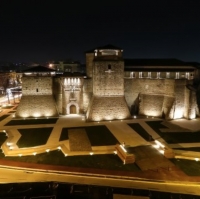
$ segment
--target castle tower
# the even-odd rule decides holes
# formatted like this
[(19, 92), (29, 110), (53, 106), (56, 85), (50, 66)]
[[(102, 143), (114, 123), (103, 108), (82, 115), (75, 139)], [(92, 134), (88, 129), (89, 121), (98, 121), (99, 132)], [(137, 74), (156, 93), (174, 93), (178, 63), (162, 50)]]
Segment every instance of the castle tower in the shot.
[(83, 98), (82, 100), (83, 92), (82, 94), (83, 80), (83, 76), (79, 73), (64, 73), (63, 77), (61, 78), (62, 92), (63, 99), (62, 102), (62, 114), (68, 114), (66, 115), (73, 114), (79, 114), (83, 112), (82, 104)]
[(56, 104), (53, 95), (52, 86), (53, 82), (52, 79), (55, 75), (55, 71), (51, 69), (42, 66), (38, 66), (26, 70), (23, 72), (22, 83), (22, 97), (19, 105), (18, 106), (15, 116), (18, 117), (29, 118), (36, 117), (34, 118), (45, 117), (57, 117), (58, 115)]
[[(107, 120), (122, 119), (129, 118), (130, 116), (129, 110), (126, 103), (124, 95), (124, 62), (122, 56), (123, 50), (119, 48), (109, 45), (102, 47), (98, 48), (93, 51), (94, 59), (86, 62), (89, 69), (87, 72), (93, 80), (93, 96), (88, 109), (86, 116), (88, 121), (96, 121)], [(90, 57), (92, 57), (91, 52), (90, 53)], [(87, 54), (86, 57), (87, 60)]]

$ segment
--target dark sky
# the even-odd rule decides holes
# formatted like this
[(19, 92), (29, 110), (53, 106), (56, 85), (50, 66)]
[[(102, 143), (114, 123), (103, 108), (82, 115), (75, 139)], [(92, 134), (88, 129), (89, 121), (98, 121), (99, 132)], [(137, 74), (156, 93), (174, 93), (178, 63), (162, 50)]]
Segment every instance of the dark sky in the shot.
[(69, 59), (78, 60), (84, 63), (85, 59), (84, 52), (99, 46), (110, 44), (118, 46), (124, 49), (124, 58), (177, 58), (186, 61), (200, 61), (200, 0), (105, 0), (94, 1), (88, 0), (66, 0), (62, 1), (58, 0), (0, 0), (0, 61), (29, 62), (44, 62), (52, 60), (60, 60)]

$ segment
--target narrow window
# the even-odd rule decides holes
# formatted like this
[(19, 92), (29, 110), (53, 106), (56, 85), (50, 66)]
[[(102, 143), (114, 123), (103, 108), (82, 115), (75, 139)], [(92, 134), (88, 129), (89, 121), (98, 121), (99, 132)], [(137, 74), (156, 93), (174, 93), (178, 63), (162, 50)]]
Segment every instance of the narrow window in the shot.
[(36, 92), (38, 92), (38, 88), (37, 87)]
[(170, 72), (166, 72), (166, 78), (170, 78)]
[(189, 72), (186, 72), (185, 75), (188, 80), (189, 78)]
[(109, 63), (108, 68), (108, 70), (111, 70), (111, 65)]
[(179, 74), (180, 76), (179, 72), (176, 72), (176, 79), (179, 79)]

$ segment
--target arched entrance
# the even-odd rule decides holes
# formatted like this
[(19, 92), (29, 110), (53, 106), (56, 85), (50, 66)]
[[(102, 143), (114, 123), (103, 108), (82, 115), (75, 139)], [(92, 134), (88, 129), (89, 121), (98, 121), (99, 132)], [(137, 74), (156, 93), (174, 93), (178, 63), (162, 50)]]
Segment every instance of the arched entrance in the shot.
[(76, 114), (77, 113), (76, 108), (76, 106), (75, 105), (71, 105), (70, 108), (70, 114)]
[(69, 102), (71, 103), (67, 104), (66, 111), (67, 115), (72, 114), (79, 114), (79, 105), (75, 102)]

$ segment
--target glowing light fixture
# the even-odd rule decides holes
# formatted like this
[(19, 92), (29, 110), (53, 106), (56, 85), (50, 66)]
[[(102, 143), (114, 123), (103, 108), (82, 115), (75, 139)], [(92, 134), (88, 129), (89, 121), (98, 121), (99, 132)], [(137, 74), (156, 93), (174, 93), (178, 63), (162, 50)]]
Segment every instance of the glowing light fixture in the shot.
[(165, 146), (160, 142), (156, 140), (155, 139), (155, 143), (161, 147), (164, 148)]
[(122, 146), (124, 145), (120, 145), (120, 146), (125, 153), (127, 153), (127, 150)]

